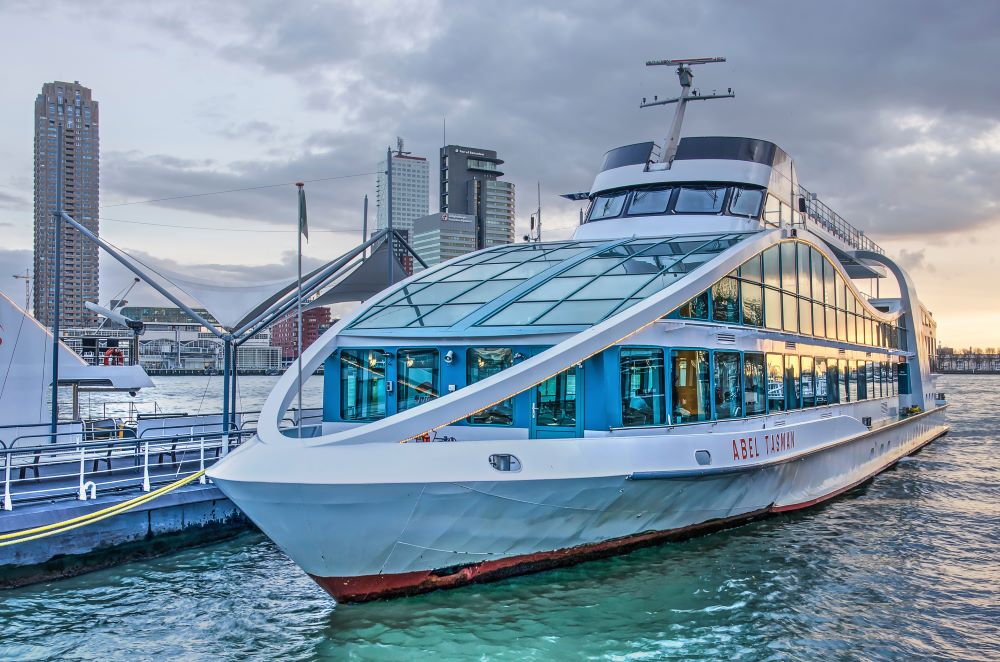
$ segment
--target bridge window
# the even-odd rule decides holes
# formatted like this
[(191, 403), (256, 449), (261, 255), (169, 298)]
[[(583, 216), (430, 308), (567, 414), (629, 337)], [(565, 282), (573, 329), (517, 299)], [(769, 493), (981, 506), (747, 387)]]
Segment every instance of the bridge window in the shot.
[(613, 193), (595, 196), (588, 215), (588, 221), (599, 220), (620, 216), (627, 195), (627, 191)]
[(751, 353), (745, 353), (743, 364), (743, 393), (744, 415), (749, 416), (764, 414), (766, 410), (767, 391), (765, 358), (763, 354)]
[(666, 213), (674, 188), (666, 188), (639, 190), (634, 192), (628, 208), (628, 215), (640, 215), (661, 214)]
[(664, 353), (662, 349), (648, 348), (622, 348), (620, 356), (622, 423), (625, 427), (659, 425), (666, 423), (666, 411), (664, 380)]
[(408, 349), (399, 351), (397, 357), (397, 409), (401, 411), (417, 406), (438, 397), (439, 354), (437, 350), (431, 349)]
[(764, 194), (764, 190), (748, 188), (736, 187), (733, 189), (732, 198), (730, 204), (730, 213), (734, 215), (750, 217), (755, 218), (759, 217)]
[(710, 413), (710, 385), (709, 352), (702, 350), (675, 350), (671, 352), (672, 364), (672, 403), (675, 422), (682, 423), (708, 420)]
[[(496, 374), (513, 365), (513, 352), (511, 348), (470, 348), (467, 352), (466, 360), (467, 366), (467, 383), (470, 385)], [(469, 423), (476, 424), (511, 425), (513, 421), (513, 399), (509, 398), (497, 404), (475, 413), (467, 419)]]
[(345, 350), (340, 352), (341, 394), (341, 418), (346, 421), (360, 421), (380, 419), (386, 416), (386, 390), (385, 386), (387, 358), (387, 354), (380, 350)]
[(739, 353), (716, 351), (714, 355), (714, 396), (715, 416), (718, 420), (742, 416), (742, 388), (741, 379), (742, 367)]
[(727, 187), (680, 187), (673, 212), (680, 214), (716, 214), (722, 211)]

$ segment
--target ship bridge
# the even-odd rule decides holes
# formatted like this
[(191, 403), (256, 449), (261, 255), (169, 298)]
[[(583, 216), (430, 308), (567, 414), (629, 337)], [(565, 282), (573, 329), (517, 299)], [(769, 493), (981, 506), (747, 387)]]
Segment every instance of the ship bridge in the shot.
[(852, 278), (879, 278), (885, 276), (883, 268), (859, 259), (855, 253), (863, 251), (885, 254), (881, 247), (799, 184), (793, 161), (778, 145), (762, 139), (722, 136), (703, 136), (681, 138), (673, 162), (659, 162), (659, 146), (652, 141), (623, 146), (608, 151), (590, 192), (576, 197), (591, 200), (584, 224), (574, 234), (577, 239), (617, 238), (626, 233), (636, 236), (657, 236), (665, 233), (750, 232), (776, 227), (791, 231), (806, 229), (821, 237), (837, 255)]

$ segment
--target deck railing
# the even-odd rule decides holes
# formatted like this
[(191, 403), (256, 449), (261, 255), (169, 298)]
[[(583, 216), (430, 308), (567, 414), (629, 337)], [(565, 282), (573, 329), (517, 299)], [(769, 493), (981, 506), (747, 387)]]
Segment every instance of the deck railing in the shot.
[(254, 430), (232, 430), (229, 434), (179, 431), (145, 438), (120, 438), (114, 430), (97, 430), (31, 434), (20, 435), (9, 442), (0, 441), (0, 465), (3, 471), (2, 509), (9, 511), (17, 504), (64, 498), (92, 499), (110, 492), (140, 491), (148, 492), (156, 486), (166, 484), (210, 466), (232, 449), (254, 434)]
[(862, 231), (851, 224), (816, 197), (816, 195), (801, 187), (799, 193), (805, 201), (807, 223), (812, 222), (825, 232), (832, 235), (854, 249), (870, 251), (884, 255), (885, 251)]

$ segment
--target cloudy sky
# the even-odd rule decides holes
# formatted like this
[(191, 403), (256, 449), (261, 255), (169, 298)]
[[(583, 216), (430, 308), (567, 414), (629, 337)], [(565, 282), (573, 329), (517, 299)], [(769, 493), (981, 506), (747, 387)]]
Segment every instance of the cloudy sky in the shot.
[[(722, 55), (730, 62), (697, 69), (697, 88), (735, 88), (737, 99), (691, 106), (684, 133), (746, 135), (777, 141), (795, 159), (802, 184), (867, 232), (910, 269), (921, 297), (934, 312), (944, 344), (1000, 346), (1000, 261), (1000, 90), (995, 69), (1000, 61), (1000, 2), (578, 2), (545, 8), (529, 2), (375, 2), (46, 3), (0, 0), (0, 61), (4, 62), (0, 127), (0, 289), (23, 300), (23, 285), (9, 276), (31, 265), (33, 101), (45, 81), (75, 79), (92, 88), (101, 105), (101, 234), (115, 244), (198, 278), (267, 281), (291, 272), (295, 245), (295, 193), (292, 185), (147, 203), (140, 201), (317, 179), (308, 186), (312, 239), (306, 251), (310, 264), (341, 253), (360, 239), (362, 196), (374, 196), (376, 163), (399, 135), (413, 152), (435, 160), (446, 116), (448, 142), (498, 150), (518, 191), (518, 235), (523, 234), (540, 181), (547, 239), (567, 238), (577, 221), (577, 207), (556, 194), (588, 189), (603, 153), (610, 147), (664, 136), (670, 110), (637, 108), (641, 96), (674, 94), (677, 81), (669, 69), (643, 67), (646, 59)], [(111, 297), (129, 278), (102, 260), (102, 297)]]

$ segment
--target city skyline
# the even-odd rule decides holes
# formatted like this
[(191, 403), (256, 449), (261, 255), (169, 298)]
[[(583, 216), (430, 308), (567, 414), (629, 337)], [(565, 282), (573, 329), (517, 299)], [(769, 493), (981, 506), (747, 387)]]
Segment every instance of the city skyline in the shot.
[[(213, 281), (271, 280), (291, 272), (294, 258), (294, 191), (277, 188), (194, 198), (200, 193), (314, 179), (355, 176), (308, 183), (311, 240), (306, 249), (306, 265), (340, 254), (360, 239), (362, 195), (374, 193), (375, 170), (388, 137), (404, 135), (413, 153), (431, 155), (445, 143), (489, 145), (518, 167), (507, 178), (527, 191), (541, 180), (547, 239), (566, 238), (576, 224), (578, 205), (559, 199), (557, 194), (588, 189), (605, 150), (632, 142), (663, 138), (670, 116), (637, 108), (640, 97), (674, 92), (671, 78), (641, 65), (649, 58), (708, 54), (728, 56), (730, 62), (697, 72), (696, 86), (736, 89), (736, 99), (690, 109), (683, 134), (749, 135), (774, 140), (794, 158), (803, 184), (904, 262), (939, 324), (940, 338), (946, 346), (995, 346), (1000, 325), (1000, 293), (982, 285), (997, 268), (990, 241), (1000, 226), (993, 174), (1000, 169), (1000, 124), (988, 65), (1000, 50), (991, 32), (999, 10), (992, 4), (967, 3), (958, 11), (933, 3), (792, 7), (764, 3), (756, 8), (709, 2), (675, 20), (681, 4), (637, 8), (611, 3), (560, 9), (394, 5), (340, 5), (288, 14), (277, 4), (232, 5), (216, 11), (181, 5), (146, 11), (120, 8), (113, 19), (68, 5), (4, 7), (0, 45), (9, 62), (30, 49), (28, 37), (44, 25), (48, 35), (76, 40), (72, 62), (43, 50), (9, 71), (0, 118), (0, 224), (7, 239), (0, 255), (0, 287), (17, 301), (23, 300), (23, 283), (10, 277), (32, 264), (32, 124), (24, 109), (46, 80), (80, 80), (100, 96), (102, 117), (102, 236), (148, 260)], [(446, 51), (473, 33), (497, 45), (471, 68)], [(102, 298), (111, 297), (129, 277), (102, 260)], [(413, 39), (376, 46), (375, 34), (387, 28), (404, 29)], [(921, 17), (901, 36), (896, 18), (904, 11)], [(527, 229), (528, 205), (521, 206), (516, 237)], [(222, 42), (213, 37), (223, 22), (232, 27)], [(153, 204), (113, 206), (153, 198), (174, 198)], [(789, 35), (787, 40), (759, 39), (770, 32)], [(81, 23), (92, 37), (76, 39)]]

